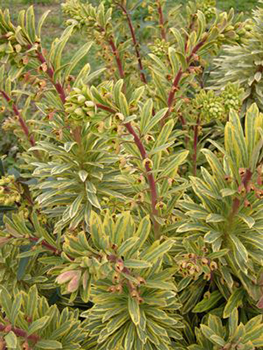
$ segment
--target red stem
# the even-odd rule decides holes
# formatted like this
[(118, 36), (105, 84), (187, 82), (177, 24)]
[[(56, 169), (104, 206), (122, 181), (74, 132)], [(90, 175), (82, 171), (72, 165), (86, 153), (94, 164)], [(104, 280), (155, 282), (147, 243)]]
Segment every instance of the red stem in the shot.
[[(175, 94), (178, 89), (178, 86), (182, 77), (183, 73), (183, 72), (182, 68), (180, 68), (174, 79), (170, 92), (168, 96), (167, 104), (168, 106), (168, 110), (161, 121), (161, 126), (163, 126), (165, 121), (169, 116), (171, 113), (174, 103), (174, 98)], [(193, 49), (191, 53), (187, 58), (186, 60), (188, 64), (189, 64), (194, 54), (196, 54), (199, 49), (203, 46), (207, 39), (207, 37), (206, 37), (198, 43)]]
[(158, 9), (159, 19), (159, 23), (161, 30), (161, 35), (162, 39), (166, 41), (166, 33), (164, 25), (164, 18), (162, 8), (160, 1), (161, 0), (157, 0)]
[[(158, 196), (157, 192), (156, 183), (150, 167), (148, 163), (145, 163), (145, 168), (149, 185), (150, 188), (151, 198), (152, 215), (157, 215), (158, 211), (156, 207)], [(128, 131), (133, 137), (135, 143), (138, 148), (143, 160), (147, 158), (147, 153), (143, 144), (141, 140), (138, 135), (137, 135), (130, 122), (129, 123), (125, 123), (124, 125)], [(97, 108), (99, 108), (109, 112), (110, 113), (115, 113), (117, 112), (113, 109), (107, 106), (100, 104), (96, 104)], [(156, 236), (158, 235), (158, 228), (159, 226), (157, 222), (153, 219), (154, 224), (155, 228)]]
[[(62, 253), (63, 252), (59, 250), (51, 245), (45, 241), (41, 241), (41, 245), (51, 251), (56, 255), (61, 255)], [(35, 242), (36, 242), (40, 239), (36, 237), (29, 237), (29, 240)]]
[(198, 135), (200, 122), (200, 118), (198, 117), (196, 125), (194, 127), (194, 143), (193, 147), (194, 151), (193, 156), (193, 175), (196, 176), (197, 164), (197, 151), (198, 139)]
[[(238, 198), (234, 198), (232, 206), (232, 210), (230, 215), (229, 218), (230, 222), (232, 221), (234, 217), (237, 213), (239, 209), (241, 202), (242, 201)], [(247, 193), (249, 189), (249, 183), (251, 179), (253, 174), (252, 173), (250, 170), (251, 169), (246, 169), (246, 172), (242, 180), (242, 184), (246, 190)]]
[(123, 5), (119, 4), (118, 4), (126, 16), (131, 34), (133, 43), (135, 48), (136, 55), (140, 72), (140, 77), (142, 82), (146, 84), (147, 84), (147, 81), (145, 75), (143, 71), (143, 66), (141, 57), (139, 49), (139, 45), (136, 38), (135, 33), (134, 26), (133, 28), (131, 17), (128, 12), (126, 8)]
[(47, 73), (52, 83), (56, 89), (58, 93), (63, 104), (65, 103), (66, 99), (65, 90), (64, 92), (63, 86), (59, 83), (55, 83), (54, 79), (54, 71), (52, 67), (48, 65), (46, 60), (42, 53), (38, 51), (37, 52), (37, 57), (39, 61), (43, 64), (47, 64), (47, 69), (46, 73)]
[(119, 54), (119, 53), (115, 44), (113, 40), (114, 39), (109, 39), (108, 42), (111, 47), (113, 53), (115, 57), (116, 62), (119, 72), (121, 78), (123, 79), (125, 76), (121, 60)]
[[(12, 106), (12, 108), (15, 114), (18, 118), (18, 120), (23, 131), (25, 135), (29, 141), (32, 146), (36, 145), (35, 144), (35, 141), (33, 135), (30, 135), (29, 129), (26, 123), (18, 109), (15, 103), (13, 103)], [(11, 101), (11, 99), (2, 89), (1, 92), (2, 95), (9, 104)]]
[[(158, 198), (156, 185), (155, 180), (150, 167), (148, 163), (146, 163), (145, 166), (148, 182), (150, 187), (151, 197), (152, 214), (155, 215), (159, 214), (157, 208), (156, 210), (157, 198)], [(147, 159), (147, 154), (145, 149), (139, 137), (136, 133), (131, 124), (132, 123), (126, 123), (125, 126), (129, 132), (134, 138), (134, 141), (138, 148), (143, 159)], [(154, 219), (155, 226), (156, 230), (158, 226)]]

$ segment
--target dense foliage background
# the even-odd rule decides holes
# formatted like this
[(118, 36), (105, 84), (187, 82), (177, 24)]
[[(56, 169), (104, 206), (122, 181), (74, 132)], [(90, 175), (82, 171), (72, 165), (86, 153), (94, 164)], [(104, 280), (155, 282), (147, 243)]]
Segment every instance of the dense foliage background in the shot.
[(49, 349), (76, 350), (263, 350), (263, 49), (263, 0), (253, 12), (239, 13), (214, 0), (199, 0), (179, 3), (160, 0), (106, 0), (99, 3), (95, 1), (65, 0), (55, 16), (41, 10), (59, 9), (59, 5), (49, 4), (26, 8), (27, 2), (16, 3), (16, 11), (0, 10), (0, 109), (2, 155), (0, 161), (0, 349), (32, 350)]

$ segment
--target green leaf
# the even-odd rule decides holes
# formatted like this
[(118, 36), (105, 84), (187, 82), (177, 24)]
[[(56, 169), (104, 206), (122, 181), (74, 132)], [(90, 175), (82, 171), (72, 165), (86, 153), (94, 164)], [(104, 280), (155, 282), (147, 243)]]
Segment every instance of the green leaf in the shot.
[(206, 218), (206, 222), (221, 222), (226, 220), (222, 215), (216, 214), (210, 213), (212, 214), (209, 214)]
[(217, 239), (221, 237), (222, 233), (217, 231), (213, 231), (215, 230), (211, 231), (210, 231), (206, 233), (204, 237), (204, 241), (208, 243), (212, 243), (216, 241)]
[(215, 307), (218, 303), (223, 297), (221, 293), (219, 291), (215, 291), (211, 293), (211, 295), (207, 298), (205, 298), (196, 305), (192, 311), (192, 312), (197, 313), (199, 313), (207, 311)]
[(82, 182), (85, 182), (88, 176), (88, 173), (84, 170), (80, 170), (79, 173), (78, 172), (80, 178)]
[(126, 117), (130, 116), (129, 115), (129, 108), (125, 95), (121, 92), (119, 97), (120, 107), (120, 112)]
[(127, 259), (129, 260), (125, 260), (124, 265), (125, 267), (130, 268), (134, 268), (139, 269), (148, 268), (152, 266), (152, 264), (147, 261), (134, 259)]
[(252, 228), (254, 226), (255, 222), (255, 220), (253, 218), (242, 213), (238, 213), (237, 216), (238, 217), (244, 222), (246, 223), (249, 228)]
[(150, 118), (142, 131), (143, 134), (146, 134), (151, 131), (158, 122), (160, 122), (168, 110), (168, 108), (164, 108), (159, 111), (153, 116)]
[(223, 188), (225, 189), (221, 189), (220, 192), (223, 198), (224, 197), (231, 196), (235, 194), (236, 194), (237, 191), (233, 189), (227, 188)]
[(17, 349), (18, 344), (18, 340), (17, 337), (13, 331), (11, 331), (4, 337), (6, 344), (7, 348), (10, 349)]
[(62, 344), (60, 342), (53, 340), (48, 340), (44, 339), (39, 341), (38, 341), (36, 345), (35, 346), (36, 349), (45, 349), (50, 350), (54, 349), (54, 350), (58, 349), (62, 349)]
[(78, 212), (83, 199), (83, 195), (81, 192), (71, 205), (69, 210), (69, 214), (70, 218), (73, 218)]
[(188, 65), (185, 55), (180, 52), (176, 52), (176, 55), (181, 64), (182, 70), (185, 71), (188, 67)]
[(53, 65), (55, 71), (59, 69), (61, 65), (61, 62), (62, 52), (74, 29), (74, 25), (70, 25), (72, 26), (67, 27), (62, 34), (61, 38), (59, 40), (55, 40), (52, 45), (51, 47), (49, 59), (50, 61)]
[(31, 323), (28, 329), (28, 335), (30, 335), (34, 333), (40, 329), (44, 329), (50, 319), (50, 316), (45, 316)]
[(33, 6), (30, 6), (26, 12), (26, 30), (28, 34), (28, 36), (32, 44), (34, 44), (36, 41), (35, 24), (35, 19), (34, 10)]
[(245, 292), (243, 288), (238, 288), (240, 289), (236, 289), (227, 302), (226, 306), (225, 306), (223, 314), (223, 318), (228, 318), (234, 308), (238, 308), (242, 303), (243, 299), (245, 295)]
[(118, 249), (118, 255), (121, 256), (125, 256), (125, 254), (131, 250), (136, 242), (139, 240), (139, 237), (132, 237), (123, 242), (119, 248)]
[(174, 241), (172, 240), (167, 240), (155, 248), (150, 250), (148, 253), (144, 254), (142, 254), (142, 257), (147, 261), (154, 262), (159, 258), (161, 257), (171, 249), (174, 244)]
[(87, 54), (92, 46), (93, 43), (91, 42), (87, 42), (89, 43), (84, 44), (73, 56), (70, 61), (69, 64), (68, 68), (66, 69), (64, 74), (66, 78), (68, 76), (69, 76), (72, 71), (76, 66), (81, 59)]
[(41, 36), (41, 30), (44, 23), (47, 17), (51, 11), (49, 10), (48, 10), (44, 12), (38, 21), (37, 31), (37, 35), (38, 35), (40, 39)]
[(138, 326), (140, 322), (140, 316), (141, 318), (140, 311), (140, 307), (138, 301), (130, 296), (129, 295), (128, 302), (128, 308), (130, 316), (133, 322), (136, 326)]
[(16, 323), (17, 318), (19, 314), (20, 309), (22, 302), (22, 295), (20, 294), (21, 295), (16, 295), (13, 302), (11, 310), (11, 314), (10, 321), (14, 326)]
[[(239, 257), (243, 260), (244, 263), (247, 263), (248, 259), (248, 254), (247, 250), (243, 244), (237, 236), (232, 233), (232, 234), (229, 235), (229, 237), (233, 244), (234, 250), (235, 248), (235, 253), (237, 253)], [(239, 264), (239, 261), (236, 262)], [(241, 266), (240, 266), (241, 268), (243, 267)]]
[(121, 79), (117, 81), (115, 85), (113, 90), (114, 100), (117, 106), (120, 107), (120, 94), (121, 94), (124, 82), (123, 79)]
[(95, 194), (96, 193), (88, 192), (87, 193), (87, 198), (90, 203), (95, 207), (99, 209), (101, 209), (101, 207), (97, 197)]
[(179, 165), (183, 164), (187, 157), (189, 153), (189, 151), (185, 150), (181, 151), (179, 151), (173, 158), (163, 170), (161, 173), (161, 176), (164, 177), (168, 177), (175, 173), (176, 172)]

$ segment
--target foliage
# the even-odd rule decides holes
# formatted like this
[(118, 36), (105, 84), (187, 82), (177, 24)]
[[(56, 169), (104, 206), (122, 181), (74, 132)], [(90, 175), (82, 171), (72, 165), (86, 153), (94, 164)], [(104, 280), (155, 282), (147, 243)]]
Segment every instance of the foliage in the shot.
[(262, 110), (262, 49), (261, 51), (262, 43), (262, 19), (263, 9), (259, 6), (253, 13), (253, 19), (249, 18), (244, 28), (248, 33), (247, 39), (240, 45), (226, 46), (223, 48), (223, 52), (220, 57), (215, 59), (215, 65), (216, 69), (213, 78), (218, 82), (215, 84), (223, 86), (228, 82), (240, 82), (241, 86), (243, 86), (245, 90), (245, 102), (248, 106), (255, 101), (256, 101), (260, 109)]
[[(8, 10), (0, 11), (0, 84), (1, 108), (6, 114), (2, 126), (6, 133), (14, 134), (19, 143), (15, 167), (10, 167), (8, 162), (0, 162), (0, 227), (0, 344), (3, 349), (62, 349), (139, 350), (262, 349), (262, 320), (263, 298), (262, 294), (263, 162), (263, 117), (254, 95), (250, 97), (252, 104), (244, 103), (246, 88), (242, 81), (210, 85), (211, 61), (218, 58), (223, 47), (244, 48), (251, 40), (254, 30), (248, 32), (247, 21), (232, 10), (227, 13), (217, 10), (213, 0), (190, 2), (183, 6), (165, 7), (165, 1), (145, 1), (137, 4), (133, 1), (106, 1), (99, 4), (69, 0), (62, 4), (67, 26), (60, 37), (54, 40), (49, 50), (44, 49), (41, 30), (48, 13), (43, 14), (36, 26), (33, 6), (21, 12), (15, 22), (11, 21)], [(71, 37), (77, 32), (88, 40), (66, 60), (64, 56)], [(82, 60), (91, 56), (104, 64), (93, 69), (88, 63), (77, 69)], [(261, 10), (254, 13), (256, 23)]]

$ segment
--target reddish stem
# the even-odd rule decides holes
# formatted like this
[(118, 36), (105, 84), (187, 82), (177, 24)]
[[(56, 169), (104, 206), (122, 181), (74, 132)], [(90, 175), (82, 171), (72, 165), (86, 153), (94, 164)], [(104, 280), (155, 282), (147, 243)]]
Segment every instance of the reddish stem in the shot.
[(98, 108), (106, 111), (113, 114), (117, 113), (115, 110), (110, 107), (97, 103), (96, 106)]
[(108, 41), (108, 42), (111, 47), (113, 53), (115, 57), (116, 62), (119, 72), (121, 78), (124, 79), (125, 76), (121, 60), (119, 54), (119, 53), (115, 44), (113, 40), (113, 39), (110, 38)]
[[(23, 131), (25, 135), (29, 141), (32, 146), (36, 145), (35, 144), (35, 141), (33, 135), (30, 135), (29, 129), (26, 123), (18, 109), (15, 103), (13, 103), (12, 106), (12, 108), (15, 114), (18, 118), (18, 120)], [(2, 89), (1, 92), (2, 95), (9, 104), (11, 101), (11, 99)]]
[[(146, 161), (145, 166), (146, 172), (151, 194), (151, 198), (152, 214), (154, 215), (158, 215), (158, 210), (156, 209), (157, 199), (158, 198), (156, 185), (155, 180), (150, 167), (148, 163)], [(145, 149), (139, 137), (136, 133), (131, 124), (132, 123), (128, 123), (124, 124), (128, 131), (133, 137), (134, 141), (138, 148), (143, 159), (147, 159), (147, 154)], [(158, 230), (158, 225), (156, 221), (154, 219), (155, 231), (156, 233)]]
[[(241, 202), (242, 201), (238, 198), (234, 198), (232, 206), (232, 210), (230, 215), (229, 218), (230, 222), (232, 221), (234, 217), (237, 213), (239, 209)], [(251, 179), (253, 174), (252, 173), (250, 170), (251, 169), (246, 169), (246, 172), (242, 180), (242, 184), (246, 190), (247, 193), (249, 189), (249, 183)]]
[(194, 138), (193, 151), (194, 149), (193, 158), (193, 175), (196, 176), (197, 164), (197, 151), (198, 139), (198, 135), (200, 122), (200, 118), (198, 117), (196, 125), (194, 127)]
[(54, 78), (54, 72), (53, 68), (49, 65), (48, 65), (46, 60), (42, 53), (38, 51), (37, 52), (37, 57), (40, 62), (47, 65), (47, 69), (46, 73), (47, 73), (52, 83), (56, 89), (58, 93), (63, 104), (65, 103), (66, 99), (65, 90), (64, 92), (63, 86), (59, 83), (55, 83)]
[[(158, 211), (156, 207), (158, 196), (157, 192), (156, 183), (150, 167), (148, 163), (146, 162), (145, 164), (145, 168), (149, 185), (150, 188), (151, 198), (152, 215), (158, 215)], [(125, 123), (124, 125), (128, 131), (133, 137), (135, 143), (138, 148), (143, 160), (147, 158), (147, 153), (143, 144), (141, 140), (133, 128), (130, 122), (129, 123)], [(115, 113), (117, 112), (113, 109), (107, 106), (100, 104), (96, 104), (97, 108), (99, 108), (109, 112), (110, 113)], [(157, 222), (153, 219), (156, 234), (156, 238), (158, 235), (158, 230), (159, 226)]]
[[(168, 96), (167, 104), (168, 106), (168, 110), (161, 121), (161, 126), (163, 126), (165, 121), (169, 116), (171, 114), (174, 103), (174, 98), (175, 94), (178, 89), (178, 86), (182, 77), (183, 73), (183, 72), (182, 68), (180, 68), (174, 79), (170, 92)], [(194, 54), (196, 54), (201, 47), (203, 46), (207, 39), (207, 37), (206, 37), (198, 43), (193, 49), (191, 53), (187, 58), (186, 60), (188, 64), (189, 64)]]
[(162, 8), (160, 1), (161, 0), (157, 0), (158, 9), (159, 19), (159, 25), (161, 29), (161, 35), (162, 39), (166, 41), (166, 33), (164, 25), (164, 18)]
[[(54, 247), (45, 241), (40, 241), (41, 245), (51, 251), (56, 255), (61, 255), (62, 253), (63, 252), (59, 250), (55, 247)], [(31, 241), (36, 242), (40, 239), (36, 237), (29, 237), (30, 242)]]
[(127, 18), (129, 28), (131, 33), (132, 39), (134, 45), (139, 68), (140, 72), (140, 77), (142, 82), (146, 84), (147, 84), (147, 81), (145, 75), (143, 71), (143, 66), (141, 57), (139, 49), (139, 45), (136, 38), (135, 33), (135, 31), (132, 22), (131, 17), (128, 12), (126, 8), (123, 5), (119, 4), (118, 4), (126, 16)]

